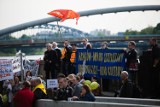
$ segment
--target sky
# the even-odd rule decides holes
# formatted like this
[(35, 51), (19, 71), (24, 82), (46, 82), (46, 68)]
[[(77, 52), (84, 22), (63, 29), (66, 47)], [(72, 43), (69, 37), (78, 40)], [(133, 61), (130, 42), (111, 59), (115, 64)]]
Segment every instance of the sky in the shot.
[[(128, 6), (147, 5), (160, 5), (160, 0), (0, 0), (0, 29), (2, 29), (16, 25), (32, 21), (49, 17), (53, 17), (47, 14), (47, 13), (53, 10), (58, 9), (71, 9), (77, 12), (88, 10), (105, 8), (118, 7)], [(160, 11), (147, 11), (143, 12), (139, 11), (140, 12), (128, 12), (114, 13), (84, 17), (80, 17), (78, 23), (78, 25), (76, 25), (76, 21), (73, 19), (66, 20), (63, 22), (59, 22), (59, 25), (62, 25), (75, 28), (88, 33), (96, 29), (105, 29), (111, 31), (111, 33), (123, 32), (127, 30), (128, 29), (137, 30), (139, 31), (146, 27), (151, 26), (155, 27), (159, 22), (160, 24)], [(56, 22), (52, 22), (53, 24), (57, 24)]]

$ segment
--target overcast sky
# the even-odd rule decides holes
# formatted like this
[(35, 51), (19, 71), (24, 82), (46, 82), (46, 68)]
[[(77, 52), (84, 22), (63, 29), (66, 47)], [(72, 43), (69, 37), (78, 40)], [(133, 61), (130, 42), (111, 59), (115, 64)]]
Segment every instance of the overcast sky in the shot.
[[(78, 12), (81, 11), (95, 9), (105, 8), (116, 7), (125, 6), (146, 5), (160, 5), (160, 0), (0, 0), (0, 29), (6, 28), (15, 25), (31, 21), (48, 17), (52, 17), (46, 13), (56, 9), (71, 9)], [(135, 12), (127, 13), (129, 12), (117, 13), (118, 14), (113, 13), (109, 14), (92, 16), (86, 17), (81, 17), (78, 22), (78, 25), (75, 24), (76, 21), (72, 19), (64, 21), (65, 22), (59, 22), (60, 25), (63, 25), (71, 27), (87, 32), (89, 32), (96, 29), (106, 29), (111, 31), (111, 33), (123, 32), (127, 29), (140, 30), (146, 27), (151, 26), (156, 26), (158, 22), (159, 24), (160, 22), (160, 11), (156, 12), (157, 11), (147, 11), (143, 12)], [(57, 22), (53, 22), (54, 25)]]

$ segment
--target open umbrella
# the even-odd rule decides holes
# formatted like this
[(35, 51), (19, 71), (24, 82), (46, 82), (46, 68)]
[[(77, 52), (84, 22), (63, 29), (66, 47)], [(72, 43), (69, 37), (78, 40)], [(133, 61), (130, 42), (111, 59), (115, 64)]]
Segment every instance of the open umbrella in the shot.
[(66, 9), (56, 9), (58, 10), (54, 10), (48, 13), (50, 15), (60, 18), (62, 22), (66, 20), (67, 19), (72, 19), (76, 18), (76, 24), (78, 24), (78, 20), (80, 16), (81, 15), (76, 12), (72, 10)]

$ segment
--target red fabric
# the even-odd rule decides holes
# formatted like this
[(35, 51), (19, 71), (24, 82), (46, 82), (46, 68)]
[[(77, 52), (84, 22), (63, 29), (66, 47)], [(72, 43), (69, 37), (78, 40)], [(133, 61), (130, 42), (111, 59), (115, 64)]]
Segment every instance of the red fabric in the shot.
[(32, 107), (33, 104), (34, 94), (29, 88), (24, 88), (18, 92), (15, 96), (13, 100), (15, 105), (17, 106), (15, 107)]
[(76, 18), (76, 25), (78, 22), (78, 20), (80, 16), (78, 13), (72, 10), (64, 9), (57, 9), (59, 10), (54, 10), (48, 13), (48, 14), (59, 18), (63, 20), (60, 21), (65, 21), (67, 19), (71, 19)]

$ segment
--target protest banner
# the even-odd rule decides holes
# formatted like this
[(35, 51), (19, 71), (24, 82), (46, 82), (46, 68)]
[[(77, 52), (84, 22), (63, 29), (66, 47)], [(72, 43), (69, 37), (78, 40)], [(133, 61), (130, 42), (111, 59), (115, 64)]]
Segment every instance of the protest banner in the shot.
[(95, 76), (99, 78), (117, 79), (120, 79), (121, 72), (125, 67), (125, 61), (124, 52), (123, 50), (115, 49), (88, 49), (90, 50), (84, 49), (77, 49), (76, 58), (76, 72), (82, 72), (82, 75), (83, 73), (85, 77), (90, 77)]
[(5, 80), (9, 79), (7, 80), (12, 79), (13, 79), (13, 73), (12, 64), (12, 60), (8, 59), (4, 60), (6, 59), (1, 59), (0, 62), (0, 81)]
[(21, 71), (21, 66), (20, 57), (15, 57), (12, 61), (13, 73), (16, 73)]
[(38, 76), (38, 72), (39, 68), (40, 59), (32, 61), (30, 61), (26, 59), (25, 58), (23, 65), (24, 70), (25, 74), (24, 72), (25, 75), (27, 71), (31, 71), (33, 76)]

